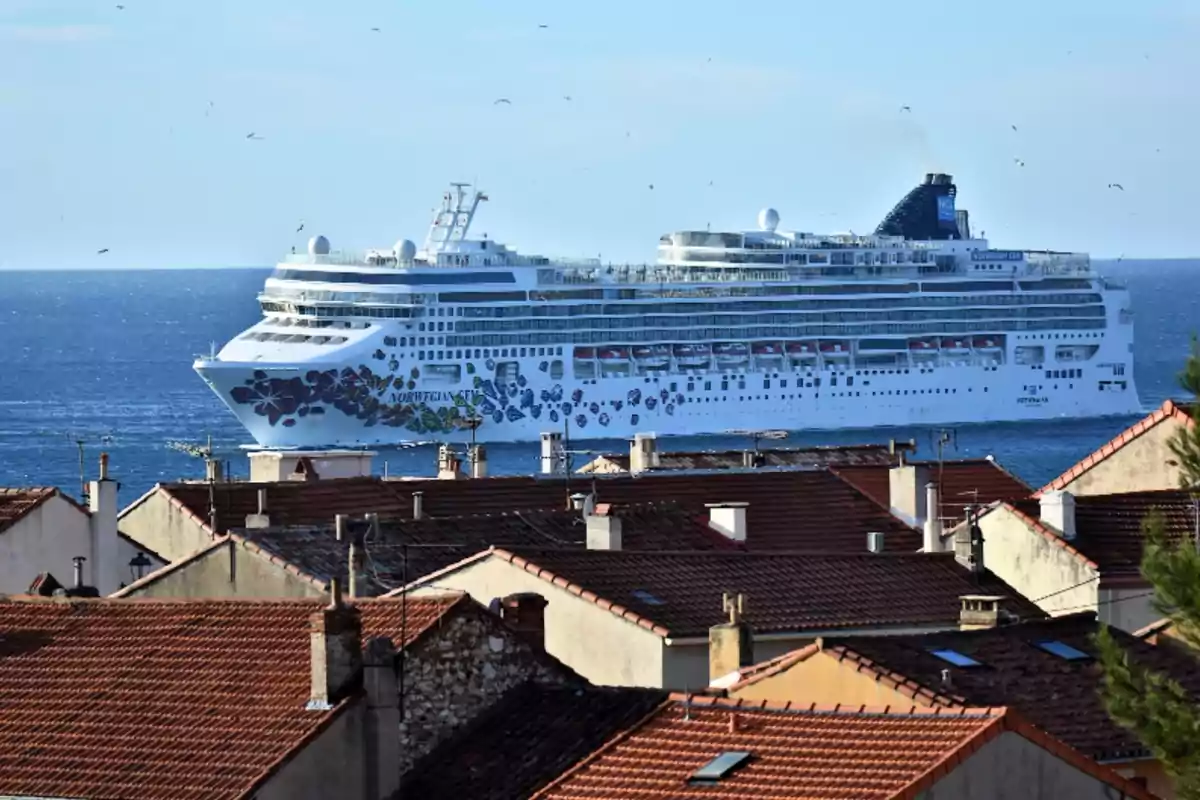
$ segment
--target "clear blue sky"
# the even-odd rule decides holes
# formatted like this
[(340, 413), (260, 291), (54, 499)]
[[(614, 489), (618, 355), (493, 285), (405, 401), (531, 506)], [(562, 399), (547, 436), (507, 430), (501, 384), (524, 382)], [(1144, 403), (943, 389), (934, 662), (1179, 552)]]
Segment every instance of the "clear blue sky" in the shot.
[(778, 207), (785, 229), (867, 231), (928, 170), (949, 171), (959, 184), (959, 203), (998, 246), (1086, 249), (1099, 256), (1197, 256), (1200, 105), (1200, 5), (1193, 0), (1015, 0), (984, 4), (927, 0), (702, 2), (504, 3), (481, 0), (331, 3), (312, 0), (122, 0), (123, 12), (112, 2), (0, 1), (0, 267), (268, 265), (311, 232), (325, 233), (336, 247), (388, 246), (401, 236), (419, 240), (448, 180), (475, 180), (490, 193), (478, 229), (529, 252), (650, 259), (660, 233), (682, 228), (748, 228), (762, 205)]

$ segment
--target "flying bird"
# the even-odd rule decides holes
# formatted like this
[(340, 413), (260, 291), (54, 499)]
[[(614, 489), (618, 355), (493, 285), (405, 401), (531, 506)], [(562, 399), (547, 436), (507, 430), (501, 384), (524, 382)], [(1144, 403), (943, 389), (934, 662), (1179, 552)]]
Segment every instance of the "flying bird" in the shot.
[(109, 248), (104, 248), (97, 251), (97, 255), (109, 253)]
[(572, 100), (571, 96), (567, 95), (564, 95), (563, 98), (566, 101), (570, 101)]
[(649, 184), (649, 189), (652, 190), (654, 189), (654, 185), (652, 184), (653, 183)]
[(381, 29), (378, 27), (372, 27), (371, 30), (373, 32), (381, 32)]
[(506, 98), (500, 98), (494, 101), (494, 105), (502, 104), (506, 104), (510, 105), (512, 104), (510, 100)]
[(901, 112), (910, 112), (911, 114), (911, 107), (907, 105), (903, 105), (900, 109)]
[(264, 138), (257, 135), (256, 132), (250, 132), (245, 138), (248, 140), (261, 140)]
[(546, 24), (539, 24), (538, 27), (540, 29), (547, 29), (549, 26)]
[(1015, 125), (1011, 125), (1011, 128), (1014, 132), (1018, 130), (1017, 126), (1014, 124)]
[(115, 6), (117, 10), (124, 10), (126, 6), (122, 5), (117, 5)]
[(1114, 188), (1124, 192), (1124, 187), (1118, 183), (1110, 183), (1107, 188)]
[(1024, 167), (1025, 163), (1022, 159), (1018, 158), (1014, 158), (1014, 162), (1017, 166)]
[(304, 230), (305, 224), (302, 220), (295, 232), (298, 233)]

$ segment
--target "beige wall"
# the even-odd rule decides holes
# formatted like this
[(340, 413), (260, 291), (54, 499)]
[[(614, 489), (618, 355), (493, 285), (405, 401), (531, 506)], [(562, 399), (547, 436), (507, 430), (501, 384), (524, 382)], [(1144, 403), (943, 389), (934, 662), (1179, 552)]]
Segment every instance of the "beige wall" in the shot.
[(1120, 796), (1120, 792), (1108, 784), (1061, 759), (1042, 747), (1014, 732), (1004, 732), (973, 753), (921, 796), (927, 800), (1070, 800), (1111, 800)]
[(841, 703), (877, 706), (904, 706), (921, 705), (910, 697), (878, 681), (871, 675), (857, 672), (852, 666), (839, 662), (835, 657), (822, 653), (817, 653), (779, 673), (730, 692), (731, 697), (778, 702), (797, 702), (829, 705)]
[(91, 571), (94, 566), (88, 515), (61, 497), (56, 496), (48, 499), (0, 535), (0, 594), (25, 594), (39, 573), (50, 572), (64, 586), (72, 586), (74, 572), (73, 557), (82, 556), (88, 559), (84, 573), (84, 581), (91, 585), (96, 580)]
[(1075, 555), (1049, 540), (1005, 507), (998, 507), (981, 517), (979, 524), (984, 536), (984, 565), (1024, 596), (1034, 601), (1049, 614), (1071, 613), (1096, 608), (1099, 592), (1096, 571)]
[(147, 598), (255, 598), (324, 597), (322, 588), (268, 560), (255, 550), (248, 549), (236, 540), (230, 540), (192, 559), (133, 589), (124, 596)]
[(165, 494), (156, 491), (137, 505), (126, 509), (118, 519), (118, 528), (122, 533), (172, 562), (191, 554), (211, 544), (212, 538), (196, 520), (168, 500)]
[[(594, 683), (604, 685), (659, 687), (664, 685), (664, 644), (661, 637), (600, 607), (496, 557), (487, 557), (450, 573), (441, 575), (413, 594), (437, 594), (449, 589), (465, 591), (485, 607), (494, 598), (520, 592), (533, 592), (541, 595), (549, 601), (545, 611), (545, 650)], [(707, 670), (700, 685), (707, 685)]]
[[(709, 652), (707, 642), (702, 643), (672, 644), (666, 647), (664, 655), (664, 688), (675, 691), (695, 691), (708, 685), (710, 681)], [(814, 640), (810, 637), (796, 637), (765, 640), (754, 639), (752, 661), (757, 663), (771, 659), (805, 646)]]
[(1133, 440), (1062, 488), (1076, 495), (1095, 495), (1179, 488), (1179, 470), (1165, 462), (1175, 459), (1167, 444), (1168, 440), (1181, 425), (1179, 421), (1168, 418)]

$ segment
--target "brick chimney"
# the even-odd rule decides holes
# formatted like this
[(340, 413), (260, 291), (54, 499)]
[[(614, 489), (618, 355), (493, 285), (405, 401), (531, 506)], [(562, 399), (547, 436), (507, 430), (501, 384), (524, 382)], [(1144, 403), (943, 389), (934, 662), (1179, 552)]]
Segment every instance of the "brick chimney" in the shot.
[(400, 702), (396, 666), (397, 651), (391, 639), (384, 637), (372, 637), (367, 641), (363, 656), (362, 681), (366, 696), (365, 734), (365, 797), (382, 798), (394, 796), (399, 787), (402, 763)]
[(930, 482), (928, 465), (917, 465), (902, 463), (889, 468), (889, 504), (891, 513), (907, 524), (916, 527), (923, 526), (927, 513), (925, 486)]
[(622, 520), (613, 514), (611, 504), (602, 503), (596, 505), (592, 514), (586, 516), (586, 536), (587, 550), (622, 550)]
[(330, 604), (310, 617), (311, 661), (311, 688), (309, 709), (327, 709), (361, 684), (363, 663), (361, 644), (362, 624), (359, 610), (343, 602), (339, 579), (333, 578), (330, 582)]
[(266, 528), (270, 527), (270, 518), (267, 511), (268, 491), (266, 486), (260, 486), (257, 491), (257, 513), (253, 514), (248, 514), (245, 519), (245, 527), (249, 529), (252, 528)]
[(1052, 528), (1064, 539), (1069, 541), (1076, 539), (1076, 503), (1074, 495), (1068, 491), (1058, 490), (1050, 490), (1042, 494), (1039, 499), (1040, 505), (1040, 518), (1043, 523)]
[(927, 512), (923, 527), (923, 551), (927, 553), (942, 552), (944, 548), (943, 541), (943, 529), (939, 511), (940, 507), (939, 490), (937, 484), (930, 482), (925, 485), (926, 499), (925, 507)]
[(548, 602), (544, 597), (536, 593), (529, 592), (512, 594), (500, 599), (500, 617), (512, 628), (530, 640), (536, 642), (539, 647), (544, 647), (545, 627), (545, 608)]
[(714, 682), (754, 663), (752, 629), (742, 618), (744, 607), (744, 597), (740, 594), (732, 597), (727, 592), (722, 599), (723, 611), (729, 615), (729, 622), (710, 627), (709, 642), (710, 682)]
[(657, 438), (655, 432), (636, 433), (631, 443), (630, 454), (630, 474), (636, 474), (648, 470), (660, 467), (660, 457), (657, 445)]
[(89, 483), (88, 506), (90, 517), (88, 521), (92, 569), (92, 583), (102, 595), (110, 594), (120, 589), (122, 577), (127, 573), (127, 565), (119, 563), (118, 512), (118, 495), (119, 483), (109, 477), (109, 457), (107, 453), (100, 453), (98, 479)]
[(961, 595), (960, 599), (961, 605), (959, 626), (961, 631), (995, 628), (1001, 619), (1003, 604), (1006, 598), (995, 595)]
[(705, 504), (709, 511), (709, 527), (733, 541), (740, 543), (745, 543), (748, 535), (747, 516), (748, 502), (724, 502)]

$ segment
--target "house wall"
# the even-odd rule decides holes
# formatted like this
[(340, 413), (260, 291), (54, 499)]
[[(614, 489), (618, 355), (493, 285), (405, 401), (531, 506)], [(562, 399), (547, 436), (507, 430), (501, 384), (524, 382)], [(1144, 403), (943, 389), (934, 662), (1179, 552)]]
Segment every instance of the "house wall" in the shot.
[(212, 543), (212, 538), (204, 527), (188, 514), (170, 502), (165, 494), (160, 491), (156, 491), (140, 503), (125, 510), (118, 519), (118, 529), (131, 539), (145, 546), (170, 561), (176, 561), (201, 549)]
[(854, 668), (825, 653), (817, 653), (805, 660), (792, 665), (786, 670), (730, 692), (731, 697), (778, 702), (818, 703), (823, 705), (838, 704), (881, 706), (909, 706), (921, 704), (910, 697), (878, 681), (872, 675), (857, 672)]
[(1178, 468), (1169, 465), (1166, 461), (1175, 459), (1166, 442), (1183, 424), (1175, 419), (1166, 419), (1122, 447), (1075, 479), (1064, 488), (1077, 496), (1122, 493), (1155, 490), (1178, 489), (1180, 476)]
[(128, 563), (140, 552), (144, 553), (150, 561), (150, 566), (144, 569), (143, 575), (148, 575), (166, 565), (166, 563), (151, 553), (146, 552), (135, 543), (123, 537), (118, 536), (117, 550), (116, 554), (118, 569), (120, 573), (116, 585), (120, 589), (136, 580), (136, 573), (132, 572)]
[(147, 598), (250, 598), (325, 597), (322, 587), (287, 570), (234, 540), (230, 540), (199, 555), (128, 592), (125, 596)]
[[(546, 651), (595, 684), (656, 688), (665, 685), (663, 643), (661, 637), (598, 606), (496, 557), (487, 557), (452, 572), (439, 575), (428, 586), (415, 590), (414, 594), (438, 594), (449, 588), (464, 591), (486, 606), (492, 599), (520, 592), (534, 592), (547, 599), (544, 622)], [(707, 685), (707, 670), (703, 682), (696, 686)]]
[[(664, 682), (662, 688), (674, 691), (695, 691), (708, 685), (711, 680), (708, 644), (670, 644), (664, 650)], [(788, 639), (754, 640), (752, 661), (756, 663), (768, 660), (805, 646), (814, 640), (810, 637), (797, 637)]]
[(984, 562), (986, 567), (1023, 595), (1034, 601), (1049, 614), (1072, 613), (1096, 608), (1099, 592), (1096, 570), (1089, 566), (1077, 556), (1051, 541), (1006, 508), (998, 507), (980, 518), (979, 524), (984, 536)]
[(48, 499), (0, 534), (0, 594), (24, 594), (40, 572), (51, 572), (63, 586), (72, 586), (74, 573), (73, 557), (82, 556), (89, 559), (84, 568), (84, 581), (90, 585), (94, 583), (91, 538), (88, 515), (63, 498), (55, 496)]
[(1154, 609), (1151, 603), (1151, 589), (1148, 585), (1116, 589), (1101, 588), (1099, 592), (1100, 605), (1097, 610), (1099, 620), (1107, 624), (1132, 633), (1160, 619), (1162, 615)]
[(322, 800), (334, 797), (350, 800), (383, 800), (366, 796), (367, 778), (365, 766), (365, 710), (363, 701), (359, 701), (353, 707), (346, 709), (314, 739), (309, 742), (278, 770), (254, 796), (258, 800)]
[(981, 747), (920, 796), (926, 800), (1064, 800), (1110, 800), (1121, 795), (1108, 784), (1061, 759), (1042, 747), (1016, 733), (1004, 732)]

